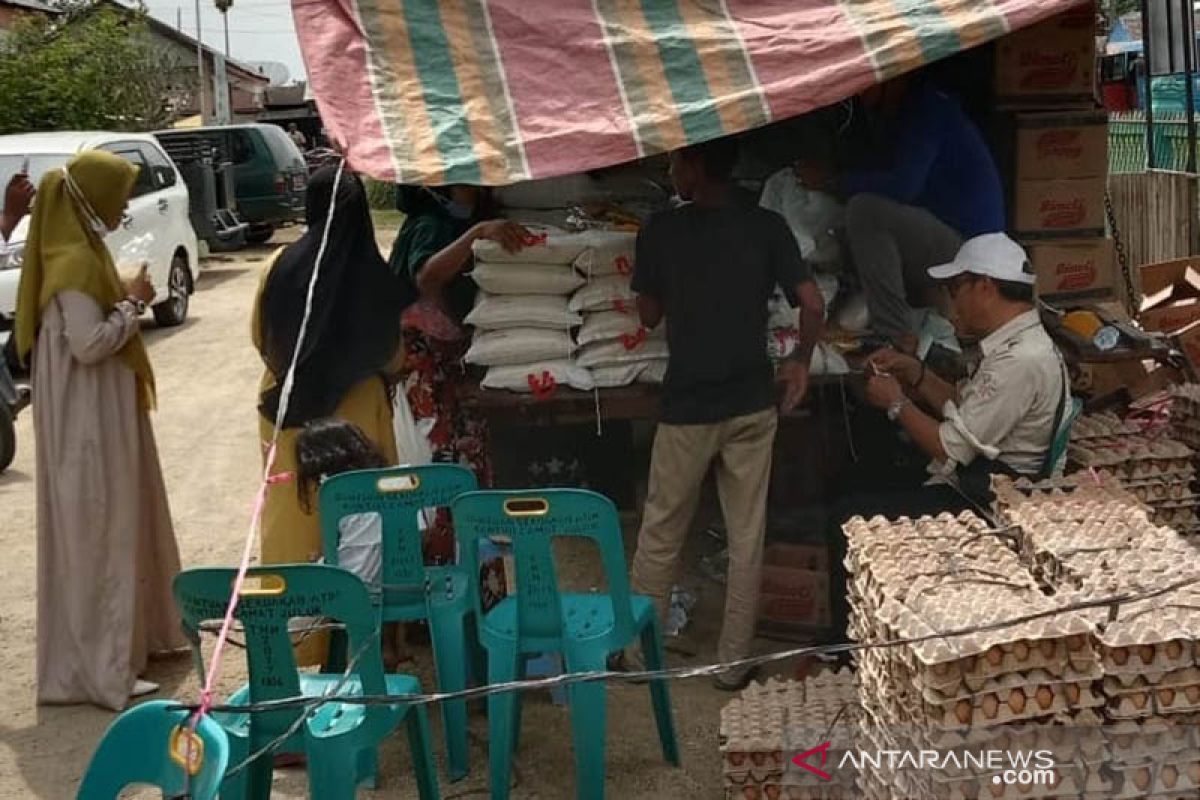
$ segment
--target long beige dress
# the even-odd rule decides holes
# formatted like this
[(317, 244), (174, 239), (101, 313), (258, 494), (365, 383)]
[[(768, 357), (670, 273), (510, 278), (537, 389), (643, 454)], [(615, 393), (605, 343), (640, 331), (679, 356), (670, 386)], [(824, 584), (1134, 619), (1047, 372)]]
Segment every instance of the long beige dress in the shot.
[(136, 678), (145, 668), (149, 654), (185, 646), (171, 592), (171, 581), (181, 567), (149, 415), (139, 407), (135, 375), (116, 354), (139, 327), (133, 306), (122, 302), (107, 316), (89, 295), (65, 290), (54, 297), (43, 313), (33, 359), (33, 409), (36, 434), (38, 525), (38, 702), (43, 703), (92, 703), (118, 711), (126, 706)]

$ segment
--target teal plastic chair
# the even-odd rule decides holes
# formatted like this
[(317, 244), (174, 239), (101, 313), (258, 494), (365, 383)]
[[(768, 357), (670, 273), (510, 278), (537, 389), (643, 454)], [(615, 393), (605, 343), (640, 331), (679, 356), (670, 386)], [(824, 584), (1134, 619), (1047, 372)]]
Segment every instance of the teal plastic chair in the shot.
[[(503, 683), (523, 677), (525, 660), (534, 654), (561, 652), (568, 672), (604, 671), (610, 654), (621, 651), (639, 637), (648, 669), (664, 667), (663, 643), (653, 603), (648, 597), (630, 593), (619, 518), (615, 506), (604, 496), (583, 490), (559, 489), (539, 491), (470, 493), (455, 499), (452, 508), (464, 566), (475, 581), (479, 573), (475, 561), (479, 539), (501, 533), (512, 538), (517, 590), (485, 615), (478, 607), (481, 641), (487, 651), (489, 684)], [(598, 681), (570, 685), (569, 700), (579, 799), (604, 797), (605, 762), (606, 684)], [(493, 800), (508, 798), (512, 757), (520, 736), (520, 694), (505, 691), (488, 697), (490, 780)], [(608, 593), (571, 594), (559, 591), (551, 540), (560, 537), (589, 539), (598, 547), (608, 587)], [(650, 681), (650, 692), (664, 759), (678, 766), (679, 758), (667, 681)]]
[(109, 727), (92, 757), (77, 795), (77, 800), (117, 800), (124, 788), (134, 785), (146, 785), (158, 788), (166, 798), (186, 795), (193, 800), (214, 800), (229, 761), (230, 746), (225, 732), (211, 717), (200, 718), (193, 735), (189, 727), (190, 715), (174, 701), (159, 700), (143, 703), (122, 713)]
[[(249, 570), (236, 613), (244, 632), (250, 681), (226, 702), (233, 706), (299, 696), (318, 697), (331, 693), (343, 679), (341, 674), (301, 673), (296, 667), (288, 623), (296, 617), (331, 619), (345, 625), (351, 654), (357, 655), (353, 672), (337, 692), (346, 695), (407, 695), (422, 691), (416, 677), (383, 674), (377, 617), (364, 584), (355, 575), (333, 566), (307, 564), (262, 566)], [(328, 701), (285, 738), (305, 710), (294, 708), (255, 714), (222, 713), (212, 715), (229, 736), (232, 769), (269, 745), (278, 744), (274, 752), (257, 758), (238, 774), (225, 779), (220, 794), (222, 800), (265, 800), (270, 797), (274, 753), (307, 755), (310, 796), (324, 800), (354, 800), (358, 785), (376, 786), (379, 743), (405, 721), (421, 800), (435, 800), (438, 796), (436, 771), (430, 749), (427, 717), (424, 706), (344, 704)], [(237, 571), (226, 567), (183, 571), (174, 580), (174, 593), (184, 626), (197, 646), (199, 626), (205, 621), (223, 619)], [(197, 664), (203, 680), (204, 666), (196, 646)]]
[[(429, 621), (439, 691), (450, 692), (467, 688), (469, 665), (482, 674), (475, 630), (475, 605), (469, 593), (471, 584), (466, 571), (458, 566), (425, 567), (418, 516), (421, 510), (448, 507), (457, 495), (478, 489), (476, 478), (470, 470), (454, 464), (434, 464), (344, 473), (327, 479), (320, 488), (319, 507), (325, 564), (338, 564), (339, 521), (349, 515), (375, 512), (382, 518), (382, 592), (377, 604), (382, 623)], [(469, 771), (468, 714), (466, 700), (441, 703), (447, 750), (448, 774), (452, 781), (465, 777)]]

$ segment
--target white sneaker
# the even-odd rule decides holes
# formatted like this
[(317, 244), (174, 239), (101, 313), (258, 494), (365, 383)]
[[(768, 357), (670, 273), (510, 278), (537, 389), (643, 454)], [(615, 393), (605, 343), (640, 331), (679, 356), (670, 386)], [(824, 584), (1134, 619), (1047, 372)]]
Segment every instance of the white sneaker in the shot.
[(137, 679), (131, 691), (131, 697), (141, 697), (158, 692), (160, 688), (159, 684), (141, 679)]

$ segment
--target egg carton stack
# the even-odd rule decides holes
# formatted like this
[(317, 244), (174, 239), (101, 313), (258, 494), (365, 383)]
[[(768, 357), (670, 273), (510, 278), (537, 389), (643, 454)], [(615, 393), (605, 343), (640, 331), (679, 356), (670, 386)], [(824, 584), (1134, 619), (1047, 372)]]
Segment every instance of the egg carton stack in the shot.
[(1065, 605), (1154, 592), (1160, 596), (1080, 612), (1097, 628), (1094, 638), (1104, 677), (1100, 687), (1105, 700), (1106, 767), (1112, 778), (1111, 798), (1200, 796), (1200, 585), (1177, 586), (1200, 576), (1200, 550), (1173, 529), (1155, 524), (1137, 498), (1125, 490), (1110, 476), (1105, 475), (1060, 489), (1013, 492), (1005, 481), (996, 490), (1005, 518), (1021, 528), (1022, 552), (1041, 582)]
[(609, 231), (597, 229), (584, 233), (589, 246), (575, 259), (575, 267), (583, 282), (570, 300), (569, 309), (583, 317), (577, 340), (580, 350), (577, 363), (590, 370), (597, 388), (612, 388), (637, 382), (661, 383), (665, 376), (668, 351), (664, 323), (650, 331), (642, 325), (636, 306), (636, 296), (631, 286), (635, 256), (636, 234), (628, 231)]
[[(854, 677), (849, 670), (820, 673), (802, 681), (769, 679), (764, 683), (753, 683), (721, 710), (720, 743), (726, 800), (848, 800), (857, 796), (855, 770), (838, 768), (845, 754), (856, 747), (858, 696)], [(810, 755), (811, 764), (832, 776), (829, 781), (792, 763), (792, 757), (829, 742), (823, 762), (819, 754)]]
[(1175, 386), (1170, 390), (1170, 428), (1172, 437), (1200, 453), (1200, 384), (1189, 383)]
[(1172, 527), (1181, 532), (1190, 533), (1200, 529), (1200, 496), (1195, 492), (1196, 452), (1164, 431), (1145, 433), (1141, 428), (1110, 413), (1080, 417), (1073, 426), (1069, 457), (1078, 468), (1107, 471), (1119, 478), (1129, 491), (1152, 509), (1152, 522)]
[[(844, 526), (849, 546), (846, 563), (850, 575), (851, 633), (862, 644), (915, 639), (907, 645), (863, 649), (855, 654), (864, 713), (861, 739), (876, 750), (951, 752), (1001, 749), (1015, 739), (1056, 754), (1054, 784), (1024, 787), (995, 784), (998, 772), (969, 763), (945, 765), (938, 769), (863, 767), (860, 785), (865, 798), (951, 797), (1065, 797), (1106, 791), (1102, 778), (1087, 768), (1088, 759), (1097, 760), (1098, 714), (1104, 702), (1094, 683), (1103, 675), (1091, 639), (1092, 625), (1079, 614), (1056, 614), (1057, 604), (1044, 595), (1015, 552), (982, 519), (966, 512), (916, 520), (852, 519)], [(1031, 616), (1036, 618), (1015, 625), (1012, 620)]]
[(465, 362), (488, 368), (481, 385), (485, 388), (501, 389), (545, 395), (560, 385), (587, 391), (594, 387), (590, 373), (578, 365), (575, 355), (577, 349), (571, 330), (583, 321), (569, 306), (571, 294), (585, 282), (572, 267), (587, 245), (584, 235), (537, 229), (521, 250), (510, 253), (495, 241), (479, 240), (473, 246), (475, 261), (472, 277), (480, 289), (477, 302), (465, 321), (476, 329)]

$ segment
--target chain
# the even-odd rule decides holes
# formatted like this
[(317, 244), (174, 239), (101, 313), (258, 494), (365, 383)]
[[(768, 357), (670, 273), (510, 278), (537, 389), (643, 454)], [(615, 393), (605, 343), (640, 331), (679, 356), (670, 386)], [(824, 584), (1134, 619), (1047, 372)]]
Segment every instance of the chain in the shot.
[(1104, 197), (1106, 217), (1113, 239), (1122, 276), (1125, 286), (1125, 304), (1127, 313), (1132, 317), (1136, 315), (1136, 293), (1126, 248), (1118, 226), (1110, 193), (1106, 189)]

